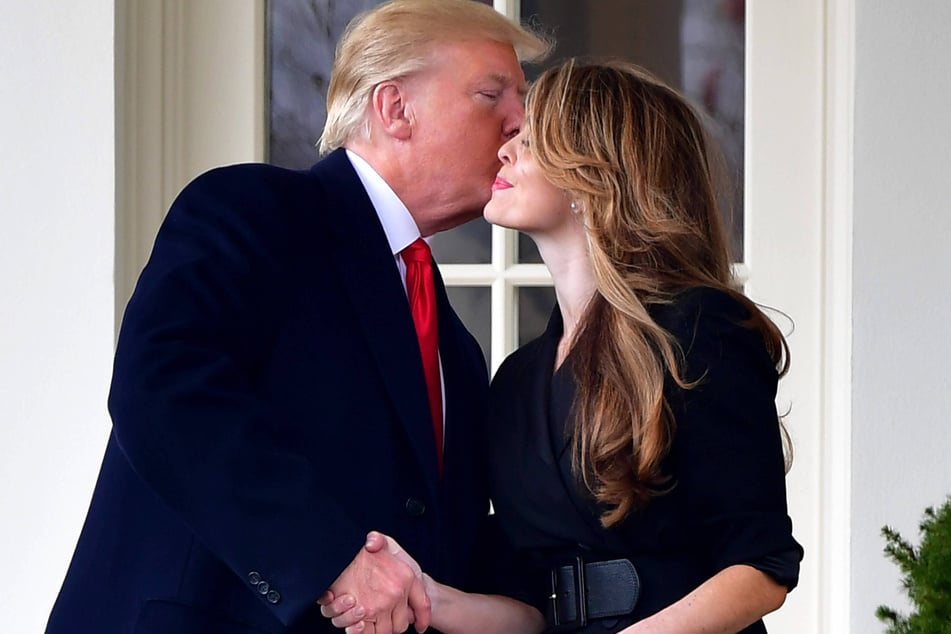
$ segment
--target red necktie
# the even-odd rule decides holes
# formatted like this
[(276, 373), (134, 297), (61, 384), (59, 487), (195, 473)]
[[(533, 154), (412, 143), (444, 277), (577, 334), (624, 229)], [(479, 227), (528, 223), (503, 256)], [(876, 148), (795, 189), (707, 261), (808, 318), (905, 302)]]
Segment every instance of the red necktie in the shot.
[(418, 340), (426, 382), (437, 452), (437, 460), (440, 474), (442, 473), (443, 439), (442, 396), (438, 355), (438, 324), (436, 300), (430, 246), (420, 237), (402, 251), (401, 255), (406, 265), (406, 283), (409, 302)]

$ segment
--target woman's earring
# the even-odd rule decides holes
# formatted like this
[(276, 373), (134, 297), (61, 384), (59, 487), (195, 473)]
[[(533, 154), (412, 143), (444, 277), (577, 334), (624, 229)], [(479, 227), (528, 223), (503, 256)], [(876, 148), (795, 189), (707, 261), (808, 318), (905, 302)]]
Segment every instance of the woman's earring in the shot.
[(569, 207), (573, 213), (578, 213), (579, 211), (579, 205), (577, 201), (571, 201), (569, 205)]

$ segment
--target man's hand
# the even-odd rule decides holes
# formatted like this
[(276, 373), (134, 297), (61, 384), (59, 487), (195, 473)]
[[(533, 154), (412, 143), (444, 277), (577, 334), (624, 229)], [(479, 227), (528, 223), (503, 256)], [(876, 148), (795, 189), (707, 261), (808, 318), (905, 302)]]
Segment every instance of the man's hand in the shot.
[(394, 541), (379, 533), (369, 533), (365, 546), (319, 600), (322, 614), (330, 618), (335, 626), (346, 629), (347, 634), (366, 632), (374, 634), (392, 634), (405, 632), (414, 622), (419, 633), (428, 628), (431, 616), (431, 605), (423, 585), (421, 570), (414, 560)]

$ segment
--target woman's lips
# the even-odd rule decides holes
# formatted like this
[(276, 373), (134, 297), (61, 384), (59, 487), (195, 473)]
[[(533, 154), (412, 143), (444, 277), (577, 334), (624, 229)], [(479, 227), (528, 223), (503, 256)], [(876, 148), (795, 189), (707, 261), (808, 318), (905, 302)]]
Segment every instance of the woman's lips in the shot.
[(512, 184), (508, 182), (508, 181), (501, 177), (497, 176), (492, 186), (493, 191), (498, 190), (511, 188)]

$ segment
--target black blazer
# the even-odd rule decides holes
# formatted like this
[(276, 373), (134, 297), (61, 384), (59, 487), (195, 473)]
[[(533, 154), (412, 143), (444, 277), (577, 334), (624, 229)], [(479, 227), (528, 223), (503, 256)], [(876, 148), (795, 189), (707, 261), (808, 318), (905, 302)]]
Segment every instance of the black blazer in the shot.
[[(748, 316), (745, 308), (727, 294), (707, 288), (685, 292), (674, 304), (651, 311), (656, 321), (674, 335), (685, 353), (687, 378), (701, 380), (695, 389), (684, 391), (668, 378), (665, 392), (676, 422), (675, 439), (664, 467), (673, 488), (609, 531), (599, 524), (601, 508), (579, 485), (572, 471), (567, 427), (576, 385), (570, 371), (571, 355), (553, 376), (556, 347), (563, 331), (557, 306), (545, 333), (510, 356), (493, 379), (490, 400), (490, 490), (504, 549), (511, 551), (501, 559), (515, 564), (497, 569), (497, 589), (543, 608), (550, 590), (547, 567), (564, 561), (566, 555), (579, 554), (588, 561), (628, 558), (634, 563), (641, 580), (641, 595), (632, 617), (618, 625), (615, 620), (591, 631), (610, 631), (650, 615), (675, 602), (720, 570), (736, 563), (747, 563), (763, 569), (791, 587), (795, 585), (802, 551), (792, 536), (786, 505), (783, 452), (774, 401), (778, 376), (759, 334), (741, 324)], [(759, 622), (746, 632), (765, 631)]]
[(359, 551), (370, 528), (390, 533), (433, 575), (464, 586), (477, 529), (488, 508), (487, 487), (480, 461), (488, 373), (480, 350), (449, 305), (442, 282), (437, 279), (441, 355), (446, 397), (445, 471), (439, 479), (424, 378), (413, 323), (395, 262), (376, 214), (345, 154), (340, 150), (303, 173), (262, 165), (231, 166), (206, 173), (186, 187), (169, 211), (121, 324), (109, 403), (114, 425), (89, 513), (71, 565), (48, 624), (48, 632), (336, 632), (314, 607), (314, 602)]

